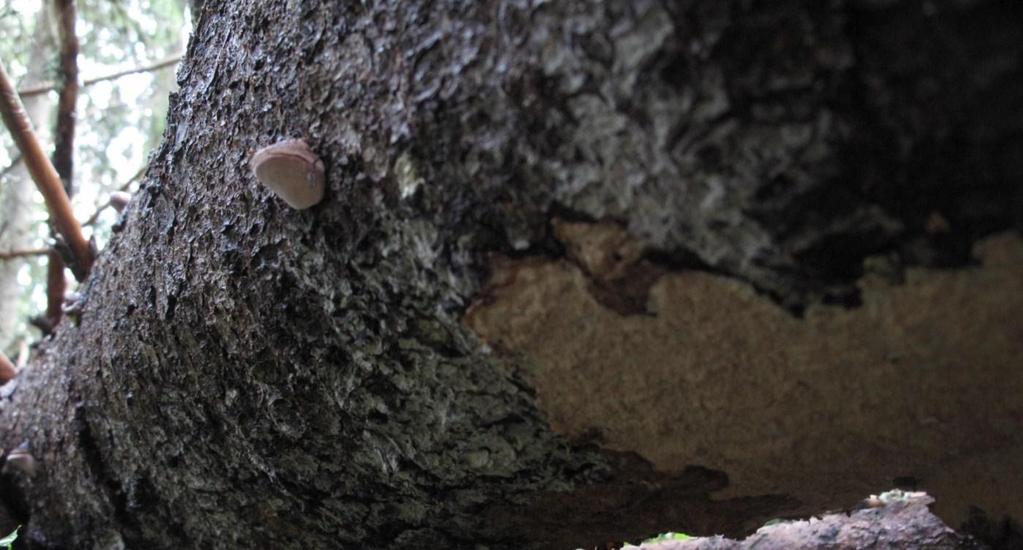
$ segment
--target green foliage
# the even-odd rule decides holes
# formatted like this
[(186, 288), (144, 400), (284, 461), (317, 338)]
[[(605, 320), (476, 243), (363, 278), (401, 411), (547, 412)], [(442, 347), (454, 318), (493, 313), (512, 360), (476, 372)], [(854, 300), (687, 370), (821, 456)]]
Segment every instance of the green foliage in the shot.
[(670, 532), (666, 532), (655, 537), (643, 541), (643, 544), (647, 544), (667, 541), (678, 540), (687, 540), (692, 537), (688, 535), (683, 533)]
[[(655, 537), (644, 540), (641, 544), (653, 544), (668, 541), (681, 541), (691, 539), (691, 536), (683, 533), (675, 532), (666, 532)], [(639, 548), (638, 547), (627, 542), (623, 546), (623, 550)]]

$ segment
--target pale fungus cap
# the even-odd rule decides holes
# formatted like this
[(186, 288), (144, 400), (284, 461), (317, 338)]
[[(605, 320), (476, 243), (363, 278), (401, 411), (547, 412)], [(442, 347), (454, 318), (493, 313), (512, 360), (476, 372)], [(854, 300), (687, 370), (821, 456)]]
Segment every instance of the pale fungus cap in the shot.
[(35, 472), (35, 461), (29, 450), (27, 442), (23, 443), (9, 452), (7, 456), (1, 471), (5, 474), (9, 474), (13, 472), (19, 472), (31, 478)]
[(288, 139), (260, 149), (251, 158), (250, 165), (256, 178), (286, 202), (291, 207), (297, 209), (306, 209), (320, 202), (323, 198), (325, 182), (324, 165), (320, 159), (302, 139)]
[(119, 213), (123, 212), (131, 198), (131, 194), (126, 192), (117, 191), (110, 194), (109, 199), (109, 204)]

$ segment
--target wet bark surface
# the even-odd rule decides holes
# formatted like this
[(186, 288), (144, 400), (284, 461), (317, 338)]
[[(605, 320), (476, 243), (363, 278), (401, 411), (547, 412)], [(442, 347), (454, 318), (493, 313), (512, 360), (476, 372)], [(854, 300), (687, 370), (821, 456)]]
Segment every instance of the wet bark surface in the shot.
[[(700, 266), (746, 279), (793, 309), (820, 297), (854, 301), (851, 281), (864, 254), (890, 249), (906, 262), (962, 264), (962, 243), (1018, 221), (1021, 117), (1019, 50), (1020, 4), (1008, 2), (960, 2), (939, 8), (917, 2), (760, 3), (652, 2), (332, 2), (311, 0), (285, 3), (205, 2), (179, 79), (166, 134), (120, 231), (103, 253), (84, 289), (81, 316), (66, 319), (29, 370), (5, 388), (3, 448), (30, 448), (35, 467), (6, 469), (4, 501), (36, 547), (155, 548), (183, 547), (372, 548), (515, 546), (531, 531), (513, 516), (486, 520), (484, 512), (608, 478), (613, 465), (588, 448), (573, 448), (550, 432), (527, 385), (490, 355), (458, 320), (481, 283), (488, 252), (562, 254), (548, 223), (553, 213), (567, 219), (608, 219), (625, 225), (652, 258), (667, 267)], [(327, 166), (325, 202), (307, 211), (292, 211), (251, 177), (246, 163), (254, 150), (285, 138), (304, 138)], [(759, 501), (739, 514), (771, 514), (783, 499)]]

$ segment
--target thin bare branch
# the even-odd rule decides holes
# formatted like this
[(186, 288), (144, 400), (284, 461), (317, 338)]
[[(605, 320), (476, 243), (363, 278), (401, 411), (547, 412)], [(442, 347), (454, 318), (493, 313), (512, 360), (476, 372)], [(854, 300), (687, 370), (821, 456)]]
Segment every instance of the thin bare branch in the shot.
[(89, 218), (85, 220), (82, 224), (83, 228), (92, 226), (97, 222), (99, 217), (107, 208), (111, 206), (111, 203), (108, 197), (108, 200), (98, 205), (94, 211)]
[(48, 254), (50, 250), (49, 248), (34, 248), (30, 249), (25, 249), (5, 251), (0, 251), (0, 261), (24, 258), (29, 258)]
[(66, 193), (70, 197), (74, 194), (73, 181), (73, 153), (75, 134), (75, 117), (79, 86), (77, 57), (79, 52), (79, 42), (75, 33), (76, 4), (74, 0), (54, 0), (58, 22), (59, 48), (59, 65), (60, 77), (58, 107), (55, 132), (55, 147), (52, 159), (54, 166), (62, 180)]
[(78, 280), (83, 280), (88, 274), (94, 259), (93, 254), (88, 242), (84, 237), (80, 226), (73, 214), (69, 200), (58, 175), (52, 164), (48, 161), (33, 132), (31, 123), (2, 63), (0, 61), (0, 112), (4, 122), (22, 154), (29, 172), (45, 200), (53, 222), (58, 232), (68, 244), (76, 264), (72, 267)]
[[(162, 60), (145, 65), (133, 68), (85, 79), (81, 82), (82, 86), (89, 86), (97, 83), (116, 79), (133, 74), (156, 71), (168, 67), (176, 65), (181, 59), (182, 55), (177, 55)], [(19, 91), (20, 97), (29, 97), (46, 93), (57, 88), (59, 83), (51, 82), (39, 85), (25, 88)]]
[(20, 154), (16, 154), (9, 164), (0, 171), (0, 178), (5, 177), (21, 163), (22, 157)]
[[(77, 58), (79, 50), (79, 44), (75, 31), (76, 8), (75, 0), (53, 0), (58, 23), (59, 53), (59, 83), (54, 152), (52, 158), (53, 165), (61, 179), (65, 193), (70, 198), (74, 192), (73, 180), (75, 125), (76, 107), (79, 87)], [(58, 252), (54, 251), (48, 255), (47, 278), (47, 301), (46, 316), (54, 326), (60, 321), (64, 294), (68, 285), (64, 273), (65, 261)], [(80, 266), (71, 265), (72, 269), (78, 278)]]
[[(97, 205), (93, 213), (86, 221), (82, 223), (82, 227), (88, 227), (94, 225), (104, 210), (112, 205), (112, 199), (115, 195), (112, 193), (105, 202)], [(117, 192), (125, 192), (131, 185), (131, 184), (138, 180), (145, 174), (146, 166), (143, 166), (128, 180), (117, 189)]]

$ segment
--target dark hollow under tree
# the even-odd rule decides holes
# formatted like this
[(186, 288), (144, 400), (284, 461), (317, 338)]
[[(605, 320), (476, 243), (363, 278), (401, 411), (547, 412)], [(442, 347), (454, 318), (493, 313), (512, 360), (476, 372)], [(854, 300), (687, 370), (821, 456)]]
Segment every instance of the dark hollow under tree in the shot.
[[(513, 547), (552, 543), (537, 504), (568, 526), (592, 526), (585, 501), (613, 498), (645, 502), (647, 515), (623, 510), (601, 535), (619, 541), (685, 497), (721, 516), (705, 525), (735, 534), (791, 505), (779, 496), (723, 504), (694, 496), (722, 481), (698, 468), (671, 480), (551, 432), (525, 380), (482, 346), (460, 319), (480, 288), (490, 253), (562, 255), (550, 218), (615, 222), (626, 228), (652, 260), (672, 268), (699, 267), (744, 279), (795, 312), (817, 299), (856, 303), (854, 280), (865, 255), (888, 251), (907, 264), (963, 266), (972, 241), (997, 229), (1019, 226), (1023, 203), (1023, 4), (1009, 1), (664, 2), (382, 1), (374, 3), (304, 0), (274, 3), (206, 1), (181, 70), (165, 137), (124, 220), (84, 286), (81, 315), (64, 321), (3, 396), (3, 449), (27, 444), (36, 463), (31, 472), (7, 468), (1, 497), (32, 548), (312, 548)], [(256, 149), (287, 137), (304, 138), (327, 165), (327, 198), (309, 211), (293, 211), (252, 178), (247, 161)], [(955, 231), (927, 232), (936, 211)], [(581, 531), (573, 545), (595, 542)]]

